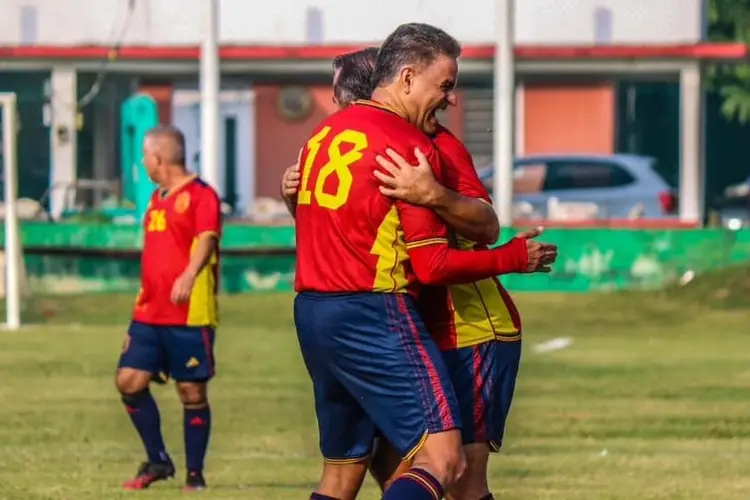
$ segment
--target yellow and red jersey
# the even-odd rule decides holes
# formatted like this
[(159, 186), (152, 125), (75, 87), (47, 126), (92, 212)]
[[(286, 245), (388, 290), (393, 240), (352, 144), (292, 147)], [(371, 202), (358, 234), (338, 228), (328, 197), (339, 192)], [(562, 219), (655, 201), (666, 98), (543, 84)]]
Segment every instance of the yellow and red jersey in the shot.
[(497, 251), (461, 252), (448, 247), (448, 228), (435, 213), (428, 209), (393, 200), (379, 192), (381, 184), (372, 173), (379, 167), (374, 157), (390, 148), (415, 164), (415, 148), (419, 148), (427, 157), (438, 179), (443, 179), (439, 154), (428, 137), (388, 107), (372, 101), (360, 101), (326, 118), (316, 129), (304, 148), (300, 159), (301, 177), (296, 214), (297, 265), (295, 289), (299, 292), (372, 292), (417, 294), (419, 283), (441, 283), (464, 282), (496, 274), (509, 267), (525, 266), (526, 250), (516, 246)]
[[(468, 284), (440, 287), (427, 287), (420, 298), (419, 307), (427, 328), (442, 350), (471, 346), (493, 340), (518, 341), (521, 335), (520, 315), (511, 297), (495, 277)], [(478, 177), (470, 155), (461, 141), (443, 127), (439, 127), (433, 141), (439, 152), (443, 163), (444, 186), (465, 196), (475, 197), (491, 203), (491, 199)], [(477, 244), (457, 235), (450, 235), (455, 247), (464, 250), (486, 250), (486, 246)]]
[(219, 255), (217, 251), (196, 278), (190, 298), (186, 303), (174, 304), (171, 300), (171, 291), (174, 283), (187, 267), (200, 236), (209, 234), (219, 238), (221, 230), (220, 200), (215, 190), (196, 176), (192, 176), (183, 183), (167, 191), (158, 190), (153, 194), (144, 218), (144, 242), (141, 260), (141, 286), (133, 313), (133, 320), (148, 324), (178, 326), (207, 326), (216, 327), (218, 322), (217, 299)]

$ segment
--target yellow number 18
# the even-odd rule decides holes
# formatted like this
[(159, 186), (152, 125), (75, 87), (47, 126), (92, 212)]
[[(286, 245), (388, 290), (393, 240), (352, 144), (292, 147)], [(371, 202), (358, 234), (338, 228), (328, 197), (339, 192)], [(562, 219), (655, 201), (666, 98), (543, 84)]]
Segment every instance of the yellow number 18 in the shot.
[[(307, 144), (309, 152), (302, 170), (302, 176), (300, 188), (298, 194), (298, 205), (311, 204), (313, 196), (319, 206), (332, 210), (336, 210), (345, 204), (348, 199), (353, 182), (353, 178), (350, 168), (352, 164), (362, 159), (364, 150), (369, 146), (366, 135), (361, 132), (347, 129), (333, 136), (328, 147), (328, 162), (321, 167), (315, 182), (314, 191), (308, 189), (310, 172), (323, 141), (331, 131), (331, 127), (324, 127), (321, 131), (310, 139)], [(331, 175), (335, 175), (338, 181), (338, 187), (334, 193), (325, 193), (324, 188), (325, 182)], [(349, 146), (346, 153), (341, 153), (343, 144)]]

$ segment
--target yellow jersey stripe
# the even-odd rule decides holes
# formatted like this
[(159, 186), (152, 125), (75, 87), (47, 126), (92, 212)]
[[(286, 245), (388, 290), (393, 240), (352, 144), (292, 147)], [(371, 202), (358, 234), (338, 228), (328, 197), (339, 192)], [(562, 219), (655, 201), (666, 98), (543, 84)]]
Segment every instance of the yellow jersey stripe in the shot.
[(424, 487), (431, 494), (435, 500), (440, 500), (440, 496), (438, 492), (433, 485), (429, 483), (426, 479), (419, 475), (413, 472), (406, 472), (401, 476), (410, 479), (418, 483)]
[(448, 238), (430, 238), (428, 239), (420, 240), (406, 243), (406, 249), (412, 249), (419, 248), (432, 245), (441, 244), (448, 244)]

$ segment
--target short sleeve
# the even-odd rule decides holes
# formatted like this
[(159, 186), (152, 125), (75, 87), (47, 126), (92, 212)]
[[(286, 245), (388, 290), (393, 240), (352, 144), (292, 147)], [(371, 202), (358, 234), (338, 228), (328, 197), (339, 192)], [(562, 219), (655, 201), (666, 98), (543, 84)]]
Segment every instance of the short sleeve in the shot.
[(220, 200), (217, 194), (213, 189), (207, 187), (197, 191), (198, 195), (196, 199), (194, 210), (195, 216), (195, 235), (198, 236), (205, 234), (215, 234), (218, 238), (221, 234), (221, 205)]

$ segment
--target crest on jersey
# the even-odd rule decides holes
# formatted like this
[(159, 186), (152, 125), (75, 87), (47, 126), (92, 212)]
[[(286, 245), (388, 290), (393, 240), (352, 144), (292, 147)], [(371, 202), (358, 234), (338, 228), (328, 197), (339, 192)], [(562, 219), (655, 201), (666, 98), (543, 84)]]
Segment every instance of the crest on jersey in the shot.
[(176, 212), (180, 214), (185, 213), (188, 209), (190, 205), (190, 194), (187, 192), (183, 192), (178, 195), (175, 201), (174, 206)]

